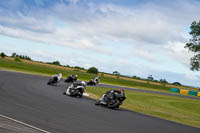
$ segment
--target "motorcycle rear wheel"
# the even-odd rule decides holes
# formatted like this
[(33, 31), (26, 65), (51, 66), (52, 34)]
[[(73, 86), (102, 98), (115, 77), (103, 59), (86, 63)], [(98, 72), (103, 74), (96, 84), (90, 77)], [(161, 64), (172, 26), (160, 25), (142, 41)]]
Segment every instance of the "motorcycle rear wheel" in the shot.
[(107, 103), (107, 107), (112, 109), (119, 108), (120, 102), (117, 98), (114, 103), (109, 102)]

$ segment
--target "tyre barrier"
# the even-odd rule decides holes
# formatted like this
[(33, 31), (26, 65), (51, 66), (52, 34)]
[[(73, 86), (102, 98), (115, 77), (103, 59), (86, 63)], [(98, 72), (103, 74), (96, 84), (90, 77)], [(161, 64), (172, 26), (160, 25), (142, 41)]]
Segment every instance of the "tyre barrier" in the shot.
[(185, 94), (186, 96), (189, 92), (189, 90), (180, 89), (180, 94)]
[(180, 93), (180, 89), (174, 88), (170, 88), (170, 90), (171, 92)]
[(174, 88), (170, 88), (170, 91), (173, 92), (182, 94), (186, 95), (199, 96), (200, 98), (200, 92), (196, 91), (189, 90)]
[(188, 94), (189, 95), (197, 96), (198, 92), (196, 91), (192, 91), (190, 90)]

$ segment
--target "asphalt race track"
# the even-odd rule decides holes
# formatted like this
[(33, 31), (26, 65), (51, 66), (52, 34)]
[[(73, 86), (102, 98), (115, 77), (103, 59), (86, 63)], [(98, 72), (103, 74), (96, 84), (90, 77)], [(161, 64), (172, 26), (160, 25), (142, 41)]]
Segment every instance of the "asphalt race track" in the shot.
[(48, 77), (39, 76), (5, 71), (0, 71), (0, 115), (4, 115), (23, 122), (41, 129), (54, 133), (200, 133), (200, 128), (196, 128), (156, 118), (149, 116), (143, 115), (139, 113), (126, 110), (125, 109), (115, 110), (108, 109), (100, 106), (95, 106), (93, 100), (86, 98), (73, 98), (68, 96), (62, 95), (66, 87), (66, 83), (62, 82), (56, 86), (50, 86), (46, 85)]

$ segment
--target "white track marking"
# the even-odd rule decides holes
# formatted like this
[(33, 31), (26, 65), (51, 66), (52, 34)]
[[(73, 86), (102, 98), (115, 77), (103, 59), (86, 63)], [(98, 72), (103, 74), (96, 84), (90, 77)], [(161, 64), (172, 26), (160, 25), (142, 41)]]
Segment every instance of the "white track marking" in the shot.
[(17, 120), (11, 118), (3, 115), (0, 115), (0, 117), (10, 120), (23, 125), (36, 130), (40, 131), (44, 133), (50, 133), (50, 132), (40, 129), (36, 127), (30, 125)]

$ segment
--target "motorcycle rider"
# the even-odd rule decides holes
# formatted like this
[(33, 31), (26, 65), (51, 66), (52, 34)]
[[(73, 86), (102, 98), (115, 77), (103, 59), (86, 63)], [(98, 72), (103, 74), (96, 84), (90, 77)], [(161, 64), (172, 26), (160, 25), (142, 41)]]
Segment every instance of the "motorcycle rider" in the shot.
[(78, 76), (79, 75), (71, 75), (64, 81), (67, 82), (75, 82), (77, 80)]
[(78, 77), (78, 75), (73, 75), (74, 79), (74, 81), (76, 81)]
[(55, 82), (59, 82), (62, 77), (62, 73), (57, 74), (53, 75), (52, 75), (51, 79), (54, 79)]
[(110, 96), (116, 92), (117, 93), (125, 97), (125, 94), (124, 89), (119, 89), (121, 90), (110, 90), (108, 91), (104, 94), (103, 95), (99, 100), (100, 103), (102, 104), (106, 104), (106, 100), (108, 97), (109, 96)]
[[(70, 85), (72, 89), (73, 89), (78, 86), (83, 86), (85, 88), (86, 87), (86, 83), (83, 81), (79, 82), (72, 83), (71, 85)], [(66, 92), (65, 92), (62, 94), (70, 95), (69, 90), (69, 88), (67, 88)]]
[(89, 85), (95, 85), (99, 83), (99, 76), (93, 78), (86, 84)]
[(98, 83), (99, 81), (99, 76), (98, 76), (93, 79), (95, 83)]

